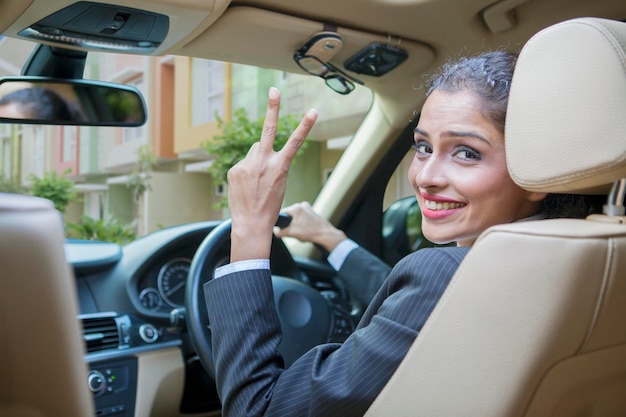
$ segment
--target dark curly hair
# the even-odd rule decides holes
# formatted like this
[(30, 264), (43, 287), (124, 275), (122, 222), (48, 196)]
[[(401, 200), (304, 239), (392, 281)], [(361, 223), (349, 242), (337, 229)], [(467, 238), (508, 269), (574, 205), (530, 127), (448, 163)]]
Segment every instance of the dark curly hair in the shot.
[(514, 69), (517, 62), (518, 53), (502, 51), (491, 51), (476, 56), (460, 58), (454, 61), (447, 62), (436, 75), (431, 78), (426, 84), (426, 95), (429, 96), (435, 89), (452, 93), (469, 91), (476, 95), (481, 101), (481, 113), (494, 123), (500, 132), (504, 132), (504, 127), (511, 83)]

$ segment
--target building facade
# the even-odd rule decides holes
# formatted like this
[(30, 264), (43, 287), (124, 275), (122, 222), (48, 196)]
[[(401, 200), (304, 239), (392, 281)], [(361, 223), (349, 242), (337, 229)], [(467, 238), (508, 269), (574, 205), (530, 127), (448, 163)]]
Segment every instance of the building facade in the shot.
[[(101, 53), (89, 54), (84, 77), (133, 85), (143, 93), (148, 109), (148, 121), (143, 127), (133, 128), (0, 125), (0, 173), (27, 186), (32, 175), (40, 176), (49, 171), (65, 174), (75, 182), (81, 198), (66, 211), (66, 220), (77, 222), (82, 215), (97, 219), (110, 216), (123, 223), (136, 222), (139, 236), (163, 227), (184, 223), (228, 217), (228, 210), (216, 206), (226, 191), (224, 184), (214, 182), (208, 172), (213, 157), (205, 151), (204, 144), (220, 133), (217, 116), (227, 122), (237, 109), (244, 109), (251, 121), (264, 116), (269, 86), (277, 86), (282, 92), (281, 114), (301, 115), (310, 107), (318, 108), (320, 116), (310, 136), (307, 147), (292, 168), (285, 198), (285, 205), (304, 200), (313, 201), (371, 104), (372, 93), (361, 86), (348, 96), (340, 96), (325, 86), (320, 78), (229, 63), (182, 57), (145, 57), (130, 55)], [(151, 170), (143, 176), (150, 188), (140, 195), (135, 195), (128, 181), (135, 172), (139, 158), (147, 152), (151, 158)], [(15, 63), (7, 69), (19, 70), (21, 64)], [(306, 178), (307, 188), (298, 186)]]

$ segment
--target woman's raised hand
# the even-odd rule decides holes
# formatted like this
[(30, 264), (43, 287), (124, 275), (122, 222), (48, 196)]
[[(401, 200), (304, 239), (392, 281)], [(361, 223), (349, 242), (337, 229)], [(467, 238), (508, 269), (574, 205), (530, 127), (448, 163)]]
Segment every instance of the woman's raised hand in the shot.
[(273, 228), (283, 202), (286, 184), (286, 179), (291, 163), (317, 119), (317, 110), (311, 109), (307, 112), (282, 149), (276, 152), (273, 149), (278, 120), (280, 103), (280, 92), (272, 86), (269, 91), (268, 106), (260, 140), (251, 147), (246, 157), (228, 171), (228, 200), (232, 223), (231, 242), (231, 262), (249, 259), (269, 259)]

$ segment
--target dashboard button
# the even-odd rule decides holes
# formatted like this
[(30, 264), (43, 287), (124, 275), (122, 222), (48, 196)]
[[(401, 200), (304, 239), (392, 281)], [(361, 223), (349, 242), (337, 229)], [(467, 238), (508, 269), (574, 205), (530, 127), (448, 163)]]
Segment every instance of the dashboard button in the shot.
[(88, 375), (88, 381), (87, 379), (89, 389), (96, 395), (100, 395), (106, 390), (107, 386), (106, 381), (104, 376), (101, 372), (92, 370)]
[(141, 338), (147, 343), (152, 343), (157, 341), (159, 336), (157, 328), (151, 324), (142, 324), (139, 328), (139, 333)]

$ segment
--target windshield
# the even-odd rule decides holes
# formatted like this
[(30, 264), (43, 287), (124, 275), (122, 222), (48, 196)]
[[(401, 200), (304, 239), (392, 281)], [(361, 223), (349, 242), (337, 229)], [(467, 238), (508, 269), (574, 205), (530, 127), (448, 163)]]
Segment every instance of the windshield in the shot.
[[(35, 194), (52, 200), (64, 215), (68, 237), (95, 239), (124, 243), (161, 228), (196, 221), (225, 219), (229, 216), (226, 197), (225, 171), (246, 154), (249, 145), (258, 139), (269, 87), (276, 86), (281, 90), (281, 133), (285, 139), (307, 109), (315, 106), (321, 116), (292, 167), (284, 205), (302, 201), (314, 202), (371, 106), (373, 96), (370, 90), (360, 85), (348, 95), (338, 94), (326, 86), (323, 79), (301, 73), (290, 73), (231, 63), (177, 56), (151, 57), (105, 53), (89, 53), (83, 78), (133, 85), (143, 93), (148, 109), (148, 121), (144, 126), (128, 128), (0, 124), (0, 191)], [(3, 37), (0, 41), (3, 76), (18, 76), (35, 43)]]

